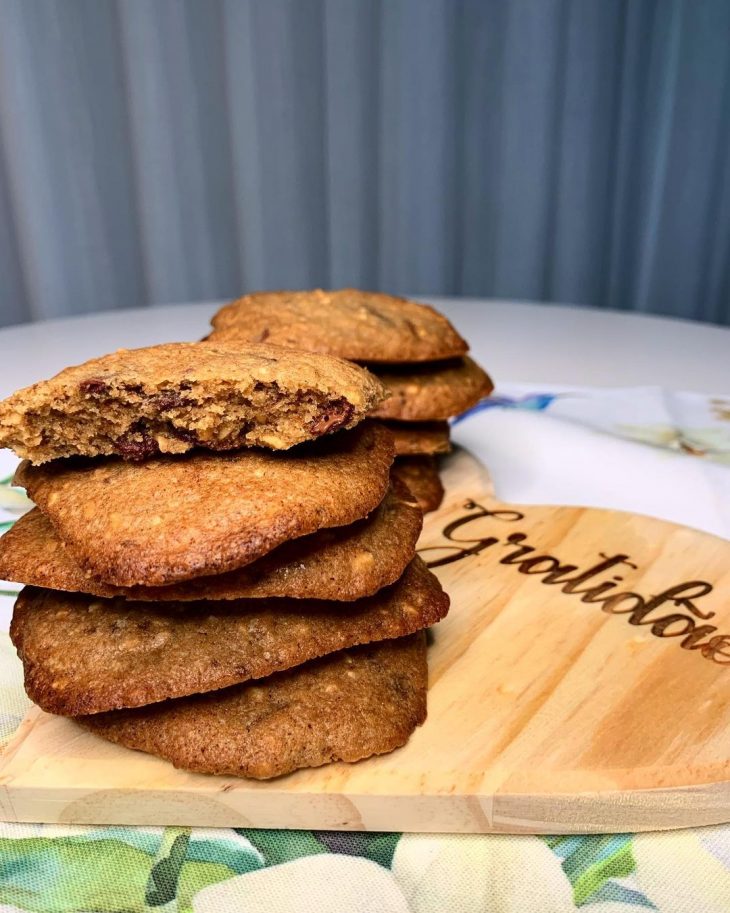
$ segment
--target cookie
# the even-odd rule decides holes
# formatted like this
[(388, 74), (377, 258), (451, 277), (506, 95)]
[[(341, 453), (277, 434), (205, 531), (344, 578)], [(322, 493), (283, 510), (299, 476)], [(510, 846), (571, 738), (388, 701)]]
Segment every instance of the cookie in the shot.
[(390, 391), (390, 395), (373, 411), (373, 415), (381, 418), (405, 421), (432, 421), (443, 420), (461, 413), (474, 405), (493, 390), (493, 384), (487, 373), (468, 356), (457, 361), (427, 365), (405, 366), (389, 366), (384, 369), (374, 369), (378, 377)]
[(49, 519), (81, 569), (115, 586), (160, 585), (233, 570), (260, 558), (284, 542), (327, 527), (348, 525), (369, 514), (382, 500), (387, 490), (394, 446), (391, 433), (378, 423), (367, 423), (289, 453), (253, 450), (221, 454), (198, 451), (185, 455), (154, 458), (135, 465), (114, 458), (58, 461), (37, 468), (24, 461), (16, 471), (15, 484), (23, 486)]
[(226, 573), (159, 587), (114, 587), (85, 574), (62, 543), (50, 522), (37, 508), (22, 517), (0, 539), (0, 578), (40, 587), (110, 597), (120, 596), (141, 601), (177, 601), (280, 597), (349, 601), (370, 595), (398, 579), (413, 556), (422, 524), (422, 511), (405, 485), (393, 479), (393, 484), (383, 501), (370, 516), (346, 527), (320, 531), (282, 545), (266, 556), (242, 568)]
[(48, 712), (73, 716), (126, 707), (136, 707), (169, 699), (223, 688), (251, 679), (261, 678), (349, 646), (406, 635), (439, 621), (447, 613), (449, 601), (438, 581), (419, 558), (415, 557), (399, 581), (371, 597), (351, 603), (292, 600), (241, 600), (226, 602), (170, 603), (140, 603), (121, 599), (109, 600), (33, 588), (23, 589), (16, 602), (11, 627), (11, 638), (24, 665), (26, 691), (31, 699)]
[(451, 449), (449, 422), (411, 422), (387, 421), (384, 422), (394, 435), (396, 456), (411, 455), (426, 455), (448, 453)]
[(340, 652), (267, 679), (207, 695), (186, 698), (132, 710), (124, 710), (79, 718), (78, 723), (109, 741), (164, 758), (179, 768), (197, 772), (264, 779), (280, 776), (304, 767), (317, 767), (333, 761), (354, 762), (370, 756), (387, 753), (404, 744), (415, 728), (426, 720), (427, 669), (426, 636), (421, 632), (405, 638)]
[(405, 456), (397, 459), (393, 467), (393, 475), (406, 485), (418, 502), (424, 513), (434, 511), (441, 505), (444, 495), (444, 489), (439, 475), (438, 468), (435, 458), (431, 456)]
[(213, 330), (209, 340), (238, 343), (261, 342), (335, 355), (356, 361), (375, 362), (420, 362), (462, 356), (469, 347), (446, 318), (429, 306), (391, 295), (346, 288), (332, 291), (315, 290), (258, 292), (233, 301), (218, 311), (212, 320)]
[(142, 460), (159, 453), (183, 453), (194, 447), (223, 451), (251, 446), (284, 449), (358, 423), (383, 397), (386, 391), (368, 371), (342, 360), (309, 352), (284, 351), (268, 345), (217, 345), (206, 343), (172, 343), (134, 350), (121, 350), (67, 369), (52, 378), (16, 392), (0, 404), (0, 447), (8, 447), (37, 465), (59, 457), (117, 455), (128, 460)]

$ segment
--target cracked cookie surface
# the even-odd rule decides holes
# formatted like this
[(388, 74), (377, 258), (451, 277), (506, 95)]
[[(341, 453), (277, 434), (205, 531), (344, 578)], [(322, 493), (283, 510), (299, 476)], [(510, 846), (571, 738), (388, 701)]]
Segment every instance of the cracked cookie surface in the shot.
[(212, 318), (213, 331), (209, 340), (235, 342), (265, 342), (335, 355), (355, 361), (373, 362), (420, 362), (461, 356), (468, 350), (468, 345), (444, 316), (429, 306), (407, 299), (380, 293), (345, 288), (337, 290), (275, 291), (249, 294), (224, 306)]

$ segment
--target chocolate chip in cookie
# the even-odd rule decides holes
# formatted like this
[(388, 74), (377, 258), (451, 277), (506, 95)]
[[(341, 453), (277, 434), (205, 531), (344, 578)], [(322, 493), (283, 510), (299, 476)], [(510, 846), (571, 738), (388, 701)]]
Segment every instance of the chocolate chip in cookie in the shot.
[(230, 346), (209, 343), (173, 343), (135, 350), (122, 350), (67, 369), (52, 378), (17, 392), (0, 404), (0, 443), (36, 464), (67, 456), (120, 455), (124, 460), (141, 461), (161, 453), (183, 453), (195, 447), (220, 451), (256, 446), (282, 450), (359, 423), (383, 398), (386, 390), (365, 369), (334, 357), (253, 344)]

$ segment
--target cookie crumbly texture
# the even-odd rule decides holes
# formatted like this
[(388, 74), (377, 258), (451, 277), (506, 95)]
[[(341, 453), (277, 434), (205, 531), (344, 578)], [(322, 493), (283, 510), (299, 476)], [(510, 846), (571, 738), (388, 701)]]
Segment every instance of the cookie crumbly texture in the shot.
[(451, 449), (449, 422), (411, 422), (387, 421), (384, 422), (394, 435), (396, 456), (415, 455), (427, 455), (448, 453)]
[(490, 378), (480, 366), (468, 356), (456, 361), (428, 365), (390, 366), (386, 368), (373, 368), (378, 377), (390, 391), (390, 395), (374, 410), (373, 415), (381, 418), (419, 422), (444, 420), (461, 413), (475, 405), (479, 400), (492, 392), (493, 384)]
[(407, 635), (439, 621), (447, 613), (449, 601), (436, 578), (419, 558), (414, 559), (398, 582), (372, 597), (350, 603), (278, 600), (239, 600), (234, 602), (166, 603), (138, 603), (120, 599), (103, 601), (90, 596), (30, 588), (23, 590), (15, 605), (10, 634), (24, 665), (26, 691), (31, 699), (48, 712), (73, 716), (144, 705), (183, 696), (217, 690), (251, 679), (258, 679), (346, 647)]
[(388, 488), (394, 446), (391, 433), (378, 423), (364, 423), (352, 431), (344, 432), (291, 452), (248, 450), (222, 454), (200, 451), (174, 457), (153, 458), (137, 465), (117, 459), (59, 461), (39, 467), (23, 462), (16, 472), (14, 484), (23, 486), (48, 518), (82, 570), (114, 586), (157, 586), (233, 570), (258, 559), (282, 543), (328, 527), (347, 525), (368, 515), (382, 501)]
[(242, 568), (226, 573), (159, 587), (117, 587), (104, 583), (85, 573), (64, 546), (49, 520), (36, 508), (18, 520), (0, 539), (0, 578), (43, 588), (84, 593), (108, 598), (120, 596), (141, 601), (180, 601), (279, 597), (349, 601), (369, 596), (398, 579), (413, 556), (422, 524), (422, 512), (410, 491), (395, 478), (383, 501), (370, 516), (346, 527), (323, 530), (281, 545), (268, 555)]
[(382, 385), (366, 370), (337, 358), (306, 352), (286, 351), (267, 345), (238, 345), (233, 347), (207, 343), (173, 343), (133, 350), (124, 349), (64, 370), (52, 378), (18, 391), (0, 404), (0, 447), (8, 447), (37, 465), (59, 457), (117, 455), (129, 460), (141, 460), (159, 453), (183, 453), (195, 447), (221, 451), (251, 446), (283, 449), (356, 424), (386, 395)]
[(249, 294), (230, 303), (219, 310), (211, 321), (214, 328), (209, 340), (240, 343), (261, 342), (325, 353), (357, 361), (374, 362), (420, 362), (462, 356), (469, 346), (444, 316), (429, 306), (408, 299), (350, 288), (338, 290), (276, 291)]
[(162, 757), (177, 767), (197, 772), (261, 779), (275, 778), (300, 768), (315, 767), (334, 761), (354, 762), (370, 756), (387, 753), (403, 745), (417, 726), (425, 722), (428, 678), (425, 634), (421, 632), (405, 638), (340, 652), (267, 679), (207, 695), (181, 699), (133, 710), (125, 710), (78, 718), (80, 724), (108, 741)]
[(406, 456), (397, 458), (393, 467), (393, 475), (406, 485), (418, 502), (424, 513), (432, 512), (441, 505), (444, 495), (444, 489), (439, 474), (436, 458), (429, 456)]

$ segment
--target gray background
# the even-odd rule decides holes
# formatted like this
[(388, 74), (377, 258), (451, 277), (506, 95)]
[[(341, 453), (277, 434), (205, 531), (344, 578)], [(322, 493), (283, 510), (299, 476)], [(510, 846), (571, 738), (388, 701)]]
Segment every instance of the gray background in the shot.
[(355, 285), (415, 294), (445, 294), (554, 300), (730, 322), (730, 0), (242, 0), (0, 0), (0, 321), (5, 324), (66, 314), (173, 301), (224, 298), (253, 288)]

